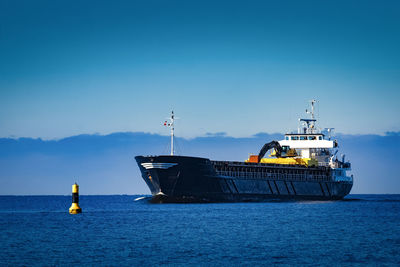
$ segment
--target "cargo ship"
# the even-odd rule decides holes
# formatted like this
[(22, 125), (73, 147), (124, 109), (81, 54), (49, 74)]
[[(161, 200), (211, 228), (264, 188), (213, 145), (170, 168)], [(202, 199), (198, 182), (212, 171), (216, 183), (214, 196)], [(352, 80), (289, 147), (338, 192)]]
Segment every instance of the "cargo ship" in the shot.
[(316, 122), (314, 111), (316, 100), (311, 100), (311, 111), (305, 110), (311, 117), (306, 119), (299, 119), (300, 124), (297, 131), (285, 134), (283, 140), (278, 141), (274, 140), (263, 145), (258, 154), (250, 155), (248, 159), (243, 161), (233, 161), (211, 160), (207, 158), (175, 155), (174, 150), (174, 112), (164, 125), (171, 128), (171, 150), (170, 155), (149, 156), (139, 156), (135, 157), (143, 178), (152, 193), (152, 202), (160, 203), (213, 202), (254, 202), (276, 200), (339, 200), (349, 194), (353, 184), (353, 176), (346, 173), (351, 170), (351, 163), (345, 160), (345, 155), (338, 159), (338, 142), (331, 139), (330, 133), (333, 128), (326, 128), (329, 137), (316, 127)]

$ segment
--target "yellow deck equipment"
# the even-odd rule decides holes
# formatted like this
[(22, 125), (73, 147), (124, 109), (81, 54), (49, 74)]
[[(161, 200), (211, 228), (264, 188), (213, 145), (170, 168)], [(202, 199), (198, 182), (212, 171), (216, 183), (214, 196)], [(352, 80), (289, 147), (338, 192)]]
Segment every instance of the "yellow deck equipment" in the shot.
[[(313, 166), (318, 166), (318, 162), (316, 159), (310, 158), (299, 158), (290, 157), (286, 158), (261, 158), (260, 163), (278, 164), (291, 165), (301, 165), (310, 167)], [(258, 158), (259, 157), (255, 155), (251, 155), (248, 160), (244, 161), (247, 162), (252, 162), (257, 163)]]

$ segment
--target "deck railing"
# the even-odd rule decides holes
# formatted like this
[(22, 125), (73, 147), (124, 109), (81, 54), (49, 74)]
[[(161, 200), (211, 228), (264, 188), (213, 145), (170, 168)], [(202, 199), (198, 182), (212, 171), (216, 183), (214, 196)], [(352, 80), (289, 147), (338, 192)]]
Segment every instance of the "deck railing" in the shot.
[(218, 175), (238, 178), (245, 179), (267, 179), (286, 180), (291, 181), (295, 180), (302, 181), (331, 181), (331, 175), (309, 174), (311, 173), (303, 174), (281, 173), (254, 172), (244, 171), (225, 171), (221, 170), (216, 172)]

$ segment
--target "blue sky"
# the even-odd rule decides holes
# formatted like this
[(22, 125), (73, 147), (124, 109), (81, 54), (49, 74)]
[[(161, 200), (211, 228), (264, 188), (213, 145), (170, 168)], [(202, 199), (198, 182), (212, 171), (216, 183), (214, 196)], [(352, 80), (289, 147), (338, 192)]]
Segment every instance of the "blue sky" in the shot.
[(400, 131), (400, 18), (400, 2), (396, 1), (13, 1), (2, 0), (0, 6), (0, 137), (22, 136), (52, 139), (84, 133), (98, 133), (105, 134), (118, 131), (140, 131), (167, 134), (161, 123), (173, 107), (179, 117), (178, 134), (185, 137), (201, 136), (208, 132), (225, 132), (232, 136), (250, 136), (259, 132), (283, 132), (295, 129), (309, 99), (319, 99), (320, 126), (335, 127), (338, 132), (349, 134), (382, 134), (387, 131)]

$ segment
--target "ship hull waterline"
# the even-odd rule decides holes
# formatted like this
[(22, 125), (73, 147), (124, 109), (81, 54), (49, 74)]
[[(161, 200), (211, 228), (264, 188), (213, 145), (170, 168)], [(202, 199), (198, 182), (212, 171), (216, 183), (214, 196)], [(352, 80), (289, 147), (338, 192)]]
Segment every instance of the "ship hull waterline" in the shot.
[(329, 168), (321, 167), (310, 168), (302, 166), (281, 166), (266, 164), (251, 164), (240, 162), (213, 161), (204, 158), (181, 156), (137, 156), (135, 158), (141, 171), (142, 177), (148, 186), (152, 194), (151, 203), (199, 203), (222, 202), (253, 202), (276, 201), (319, 200), (339, 200), (346, 196), (351, 190), (353, 183), (334, 181)]

